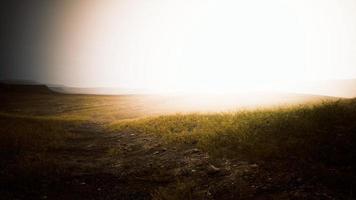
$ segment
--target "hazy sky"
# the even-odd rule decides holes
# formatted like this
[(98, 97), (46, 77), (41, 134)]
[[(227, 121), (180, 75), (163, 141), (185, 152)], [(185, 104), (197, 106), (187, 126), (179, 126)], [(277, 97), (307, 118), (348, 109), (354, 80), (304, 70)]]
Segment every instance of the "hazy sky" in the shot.
[(60, 1), (30, 0), (28, 1), (10, 1), (2, 6), (2, 37), (3, 43), (0, 79), (34, 79), (40, 82), (86, 87), (109, 86), (117, 86), (133, 88), (145, 88), (159, 91), (174, 90), (224, 90), (229, 91), (259, 88), (269, 85), (285, 85), (291, 82), (310, 80), (356, 78), (356, 0), (251, 0), (247, 1), (225, 0), (134, 0)]

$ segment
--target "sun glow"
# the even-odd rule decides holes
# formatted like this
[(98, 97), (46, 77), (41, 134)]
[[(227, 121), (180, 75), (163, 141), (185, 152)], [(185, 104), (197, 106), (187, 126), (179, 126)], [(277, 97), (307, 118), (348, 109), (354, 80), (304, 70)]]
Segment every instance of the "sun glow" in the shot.
[[(348, 5), (341, 5), (335, 0), (329, 0), (327, 5), (320, 0), (306, 1), (254, 0), (250, 1), (216, 0), (197, 0), (167, 1), (163, 0), (111, 1), (80, 3), (61, 17), (61, 25), (55, 28), (56, 47), (49, 60), (57, 66), (73, 66), (63, 69), (66, 81), (75, 86), (102, 86), (146, 89), (155, 92), (242, 92), (274, 90), (293, 90), (297, 83), (309, 80), (337, 78), (345, 78), (356, 73), (351, 61), (355, 60), (352, 56), (356, 51), (347, 39), (356, 34), (356, 28), (352, 21), (355, 17), (347, 17), (355, 7), (355, 3), (348, 1)], [(342, 70), (335, 71), (336, 66)]]

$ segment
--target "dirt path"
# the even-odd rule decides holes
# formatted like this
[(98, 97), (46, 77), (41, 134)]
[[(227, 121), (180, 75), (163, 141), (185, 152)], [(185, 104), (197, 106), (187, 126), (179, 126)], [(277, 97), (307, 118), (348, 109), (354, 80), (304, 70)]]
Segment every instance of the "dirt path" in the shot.
[(278, 173), (279, 178), (258, 165), (242, 161), (219, 159), (212, 159), (205, 153), (196, 148), (194, 144), (166, 145), (156, 136), (144, 134), (122, 133), (118, 132), (108, 133), (104, 128), (97, 124), (87, 124), (71, 129), (75, 137), (67, 142), (65, 147), (53, 153), (53, 157), (60, 163), (62, 171), (55, 177), (40, 179), (37, 184), (30, 187), (16, 195), (16, 199), (238, 199), (298, 199), (304, 194), (300, 190), (302, 184), (298, 184), (298, 180), (289, 171), (287, 178), (283, 176), (283, 172)]
[[(160, 138), (151, 135), (122, 133), (108, 133), (98, 124), (87, 124), (71, 130), (75, 137), (67, 142), (65, 147), (53, 153), (54, 158), (60, 163), (63, 170), (57, 177), (43, 180), (37, 185), (30, 189), (22, 196), (18, 196), (19, 199), (91, 199), (126, 199), (195, 198), (214, 199), (214, 195), (219, 195), (219, 187), (225, 187), (224, 182), (232, 183), (233, 176), (228, 162), (212, 161), (207, 154), (202, 152), (191, 144), (172, 146), (164, 145)], [(240, 168), (245, 168), (245, 172), (258, 167), (241, 161)]]

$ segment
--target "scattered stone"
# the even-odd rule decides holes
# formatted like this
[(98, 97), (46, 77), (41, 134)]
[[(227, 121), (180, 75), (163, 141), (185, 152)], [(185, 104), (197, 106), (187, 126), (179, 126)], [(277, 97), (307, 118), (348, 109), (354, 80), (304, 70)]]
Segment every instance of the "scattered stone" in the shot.
[(244, 161), (238, 161), (234, 166), (244, 165), (248, 165), (248, 162)]
[(220, 168), (213, 166), (215, 165), (210, 164), (207, 170), (207, 173), (211, 175), (215, 174), (220, 172), (222, 170)]
[(251, 164), (250, 167), (253, 168), (257, 168), (260, 167), (256, 164)]
[(120, 163), (116, 163), (111, 166), (115, 167), (121, 167), (122, 164)]
[(185, 155), (198, 153), (201, 151), (199, 149), (195, 148), (193, 149), (191, 149), (184, 152)]
[(156, 144), (152, 146), (153, 148), (160, 147), (162, 145), (160, 144)]
[(152, 154), (156, 155), (159, 154), (159, 151), (156, 151)]

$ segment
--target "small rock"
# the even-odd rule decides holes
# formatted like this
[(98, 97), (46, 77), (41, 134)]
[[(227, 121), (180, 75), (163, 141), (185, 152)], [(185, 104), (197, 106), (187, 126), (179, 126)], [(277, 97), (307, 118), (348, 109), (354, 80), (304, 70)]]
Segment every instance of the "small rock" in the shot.
[(156, 155), (159, 154), (159, 151), (156, 151), (152, 154)]
[(260, 167), (256, 164), (251, 164), (250, 167), (253, 168), (257, 168)]
[(190, 154), (198, 153), (201, 151), (199, 149), (195, 148), (193, 149), (191, 149), (184, 152), (185, 155)]
[(98, 189), (97, 187), (97, 191), (101, 191), (101, 190), (100, 186)]
[(116, 163), (111, 166), (115, 167), (121, 167), (122, 164), (120, 163)]
[(160, 145), (162, 144), (156, 144), (152, 146), (153, 148), (158, 147), (162, 146)]
[(191, 170), (192, 174), (193, 173), (197, 171), (194, 169)]
[(167, 148), (162, 148), (162, 151), (167, 151)]
[(221, 171), (220, 168), (216, 167), (213, 165), (209, 165), (208, 170), (207, 168), (207, 173), (212, 175), (213, 174), (219, 173)]

